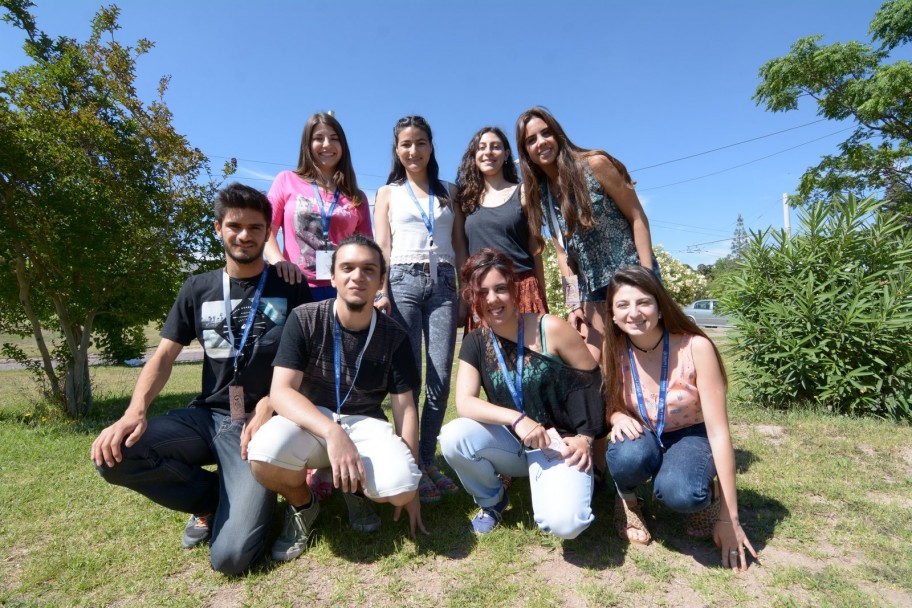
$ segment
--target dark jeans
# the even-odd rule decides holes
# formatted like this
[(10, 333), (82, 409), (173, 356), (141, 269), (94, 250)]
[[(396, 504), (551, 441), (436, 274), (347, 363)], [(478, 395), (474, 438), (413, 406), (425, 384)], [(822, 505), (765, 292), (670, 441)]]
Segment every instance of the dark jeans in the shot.
[(708, 506), (711, 500), (711, 483), (716, 471), (704, 423), (675, 431), (662, 433), (663, 451), (654, 432), (648, 429), (635, 441), (625, 437), (624, 442), (609, 443), (606, 456), (609, 470), (616, 485), (619, 495), (627, 499), (633, 498), (636, 487), (654, 477), (654, 493), (657, 499), (672, 511), (683, 513), (697, 512)]
[[(150, 420), (146, 431), (134, 446), (123, 449), (123, 460), (110, 469), (105, 465), (97, 468), (104, 479), (110, 483), (132, 489), (161, 505), (173, 510), (198, 514), (213, 513), (210, 561), (213, 569), (228, 574), (238, 574), (245, 571), (264, 554), (275, 505), (275, 494), (262, 487), (253, 477), (248, 463), (240, 458), (240, 435), (243, 423), (232, 423), (230, 416), (203, 408), (189, 408), (170, 411), (165, 415)], [(214, 464), (218, 466), (218, 472), (211, 472), (201, 467)]]

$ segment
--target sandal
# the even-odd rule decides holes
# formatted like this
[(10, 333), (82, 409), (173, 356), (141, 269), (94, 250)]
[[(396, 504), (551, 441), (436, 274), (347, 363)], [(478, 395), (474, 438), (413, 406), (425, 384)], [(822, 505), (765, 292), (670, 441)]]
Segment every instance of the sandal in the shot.
[[(617, 495), (615, 502), (615, 510), (614, 514), (616, 531), (619, 537), (632, 543), (643, 545), (648, 545), (651, 540), (651, 535), (646, 527), (642, 511), (643, 502), (641, 498), (637, 497), (637, 505), (631, 508), (624, 499)], [(630, 536), (629, 531), (631, 529), (638, 530), (645, 535), (644, 541)]]
[(418, 490), (419, 498), (421, 503), (432, 504), (440, 502), (441, 499), (441, 495), (436, 485), (427, 475), (422, 472)]
[(428, 465), (422, 467), (422, 471), (434, 484), (441, 495), (449, 495), (459, 492), (459, 488), (456, 483), (433, 465)]
[(510, 476), (502, 474), (497, 474), (497, 477), (500, 479), (504, 492), (508, 491), (512, 485), (514, 479)]
[(686, 532), (691, 538), (698, 539), (705, 539), (711, 537), (721, 509), (721, 493), (718, 487), (718, 479), (714, 478), (712, 486), (712, 498), (710, 504), (700, 511), (688, 515), (686, 527)]

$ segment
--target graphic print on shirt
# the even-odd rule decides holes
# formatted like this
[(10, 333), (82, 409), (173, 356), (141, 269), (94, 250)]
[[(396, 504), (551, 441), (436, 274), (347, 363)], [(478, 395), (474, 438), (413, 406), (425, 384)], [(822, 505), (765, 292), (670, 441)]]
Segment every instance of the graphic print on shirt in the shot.
[(322, 217), (316, 200), (311, 196), (298, 195), (295, 202), (294, 223), (294, 235), (300, 251), (299, 259), (295, 262), (304, 270), (315, 272), (316, 268), (316, 250), (324, 248), (322, 225)]
[[(225, 305), (223, 300), (202, 302), (201, 317), (203, 346), (209, 358), (224, 360), (232, 356), (225, 316)], [(244, 359), (249, 357), (258, 339), (276, 326), (283, 325), (287, 315), (287, 299), (262, 297), (260, 301), (244, 350)], [(246, 297), (242, 299), (232, 299), (232, 329), (236, 345), (240, 343), (252, 301)]]

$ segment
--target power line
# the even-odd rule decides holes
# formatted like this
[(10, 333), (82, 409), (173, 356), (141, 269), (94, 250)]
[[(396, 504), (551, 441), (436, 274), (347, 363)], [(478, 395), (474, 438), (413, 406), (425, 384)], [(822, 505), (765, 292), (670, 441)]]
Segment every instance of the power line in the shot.
[(744, 140), (705, 151), (643, 167), (631, 170), (631, 173), (645, 170), (697, 157), (758, 140), (770, 137), (790, 131), (802, 128), (824, 121), (828, 119), (819, 119), (808, 123), (767, 134)]
[(840, 133), (846, 131), (854, 129), (854, 126), (842, 129), (821, 137), (813, 139), (759, 158), (724, 169), (706, 174), (696, 177), (654, 187), (638, 189), (638, 192), (642, 192), (659, 189), (695, 181), (743, 167), (775, 156), (824, 139)]

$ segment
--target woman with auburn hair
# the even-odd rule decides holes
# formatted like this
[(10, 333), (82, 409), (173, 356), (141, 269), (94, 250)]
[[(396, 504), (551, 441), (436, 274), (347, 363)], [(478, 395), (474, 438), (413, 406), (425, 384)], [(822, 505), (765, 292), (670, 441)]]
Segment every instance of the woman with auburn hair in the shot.
[[(293, 171), (282, 171), (276, 177), (267, 195), (273, 207), (272, 230), (265, 251), (266, 260), (275, 265), (282, 278), (300, 283), (302, 275), (310, 287), (314, 302), (336, 297), (330, 282), (330, 258), (337, 244), (355, 232), (373, 238), (368, 200), (365, 194), (359, 190), (345, 134), (337, 119), (329, 113), (317, 112), (309, 118), (303, 129), (297, 168)], [(280, 228), (283, 233), (283, 251), (279, 250), (277, 237)]]
[(747, 569), (747, 552), (758, 557), (739, 522), (735, 476), (736, 468), (728, 421), (726, 401), (727, 379), (720, 353), (712, 341), (673, 302), (654, 273), (637, 265), (617, 270), (607, 288), (606, 324), (611, 324), (605, 336), (602, 363), (603, 387), (609, 404), (610, 440), (606, 462), (616, 485), (615, 524), (620, 538), (644, 545), (652, 539), (645, 525), (636, 488), (652, 477), (655, 497), (671, 510), (688, 514), (686, 533), (695, 538), (712, 537), (721, 550), (722, 565), (737, 571)]
[[(506, 253), (512, 260), (517, 276), (517, 305), (520, 312), (548, 312), (544, 287), (544, 274), (541, 256), (533, 256), (531, 252), (539, 246), (532, 236), (518, 185), (519, 180), (507, 137), (499, 128), (489, 126), (481, 129), (473, 136), (464, 154), (458, 171), (456, 201), (465, 215), (465, 230), (468, 254), (473, 255), (485, 247), (491, 247)], [(470, 314), (467, 319), (466, 334), (479, 324), (478, 314)]]
[(634, 184), (625, 166), (605, 151), (584, 149), (571, 142), (559, 124), (547, 110), (536, 106), (522, 113), (516, 122), (516, 142), (522, 171), (526, 213), (529, 219), (530, 231), (539, 241), (534, 253), (540, 255), (544, 243), (541, 237), (543, 225), (547, 225), (555, 246), (564, 286), (565, 302), (570, 310), (570, 320), (581, 332), (595, 357), (599, 356), (604, 328), (601, 314), (607, 285), (615, 271), (622, 266), (636, 264), (652, 269), (654, 262), (649, 224), (634, 189)]
[[(462, 268), (463, 297), (473, 304), (483, 324), (464, 338), (459, 357), (455, 404), (461, 417), (445, 425), (440, 436), (442, 453), (480, 509), (471, 524), (477, 534), (487, 534), (498, 525), (510, 499), (498, 475), (529, 476), (535, 521), (542, 530), (562, 538), (575, 538), (594, 521), (590, 505), (593, 487), (592, 466), (592, 441), (606, 433), (598, 367), (578, 333), (565, 321), (547, 314), (519, 312), (516, 301), (517, 279), (509, 255), (486, 247), (470, 258)], [(479, 396), (483, 386), (486, 398)]]
[[(376, 307), (390, 314), (407, 329), (419, 374), (422, 368), (422, 336), (425, 347), (425, 402), (420, 414), (419, 465), (423, 473), (418, 492), (423, 503), (438, 502), (442, 495), (459, 491), (455, 483), (434, 465), (438, 437), (446, 411), (455, 344), (457, 320), (460, 311), (456, 291), (456, 268), (465, 258), (464, 220), (460, 209), (452, 203), (453, 195), (452, 186), (440, 180), (431, 129), (426, 120), (419, 116), (405, 116), (394, 125), (392, 165), (387, 182), (377, 193), (374, 212), (377, 240), (389, 265), (387, 283), (377, 295)], [(414, 391), (416, 402), (422, 388), (416, 385)]]

